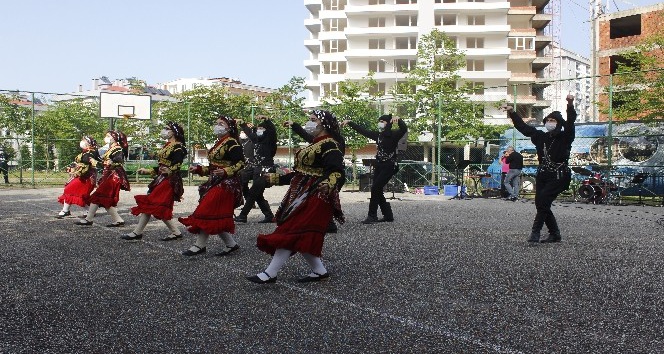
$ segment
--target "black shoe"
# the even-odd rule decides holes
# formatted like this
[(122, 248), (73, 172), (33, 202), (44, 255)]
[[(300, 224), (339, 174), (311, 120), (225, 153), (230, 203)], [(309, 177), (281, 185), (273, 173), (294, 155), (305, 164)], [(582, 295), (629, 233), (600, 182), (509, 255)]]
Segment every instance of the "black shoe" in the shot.
[(371, 224), (379, 222), (376, 216), (367, 216), (367, 218), (363, 221), (361, 222), (364, 224)]
[(540, 232), (536, 232), (532, 231), (530, 235), (528, 240), (526, 241), (531, 242), (540, 242), (540, 236), (541, 238)]
[(143, 234), (135, 234), (134, 232), (130, 232), (130, 233), (122, 235), (121, 238), (121, 239), (129, 241), (141, 240), (143, 236)]
[(268, 276), (268, 278), (267, 280), (263, 280), (261, 279), (256, 275), (248, 277), (245, 278), (250, 281), (258, 284), (275, 283), (277, 279), (277, 277), (271, 277), (265, 272), (261, 272), (264, 274)]
[(58, 219), (63, 219), (63, 218), (71, 215), (70, 211), (68, 211), (61, 214), (58, 214), (58, 215), (54, 217)]
[(547, 237), (538, 241), (541, 243), (552, 243), (561, 242), (561, 237), (560, 233), (549, 233)]
[(265, 216), (263, 220), (262, 220), (257, 223), (273, 223), (274, 218), (273, 214), (272, 216)]
[(235, 216), (234, 219), (235, 222), (246, 223), (247, 223), (247, 216), (243, 215), (240, 214), (240, 215)]
[(196, 251), (186, 250), (182, 252), (182, 255), (185, 256), (193, 256), (201, 254), (207, 252), (206, 247), (201, 248), (195, 245), (191, 246), (194, 247), (198, 248), (198, 250)]
[(379, 219), (378, 222), (393, 222), (394, 220), (394, 218), (382, 217), (384, 218)]
[(233, 252), (234, 252), (241, 248), (240, 247), (237, 243), (236, 245), (232, 247), (228, 247), (224, 250), (216, 254), (216, 256), (224, 256), (228, 255)]
[(334, 222), (333, 222), (329, 224), (327, 229), (326, 232), (327, 233), (336, 233), (338, 232), (338, 228)]
[(176, 234), (171, 234), (167, 236), (160, 239), (162, 241), (171, 241), (180, 239), (183, 237), (182, 234), (174, 235)]
[(312, 273), (318, 275), (315, 277), (309, 276), (309, 275), (302, 278), (298, 279), (298, 282), (303, 283), (312, 282), (316, 282), (330, 278), (329, 277), (329, 272), (323, 273), (325, 274), (319, 274), (314, 272)]
[(110, 224), (107, 224), (106, 227), (112, 228), (116, 227), (120, 227), (125, 226), (125, 222), (123, 221), (119, 222), (113, 223)]
[(510, 201), (515, 202), (518, 200), (518, 197), (513, 197), (509, 198)]
[(74, 224), (81, 226), (89, 226), (93, 225), (93, 221), (87, 221), (86, 219), (82, 219), (77, 222)]

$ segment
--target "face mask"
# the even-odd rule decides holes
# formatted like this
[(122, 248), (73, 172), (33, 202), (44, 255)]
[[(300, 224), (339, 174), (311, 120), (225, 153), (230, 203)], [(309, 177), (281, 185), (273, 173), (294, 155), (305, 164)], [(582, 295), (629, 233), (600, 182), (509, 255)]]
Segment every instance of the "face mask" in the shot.
[(548, 132), (552, 131), (556, 128), (557, 124), (557, 123), (552, 122), (548, 122), (544, 124), (545, 128)]
[(379, 122), (378, 125), (378, 129), (379, 131), (383, 131), (385, 128), (386, 124), (383, 122)]
[(110, 144), (112, 141), (111, 137), (107, 136), (104, 138), (104, 142), (107, 144)]
[(160, 134), (160, 137), (165, 140), (171, 139), (172, 133), (171, 131), (167, 129), (163, 129)]
[(222, 136), (227, 134), (228, 131), (227, 131), (226, 127), (219, 125), (215, 125), (213, 128), (214, 134), (218, 136)]
[(258, 129), (256, 132), (257, 136), (259, 136), (259, 137), (263, 135), (265, 130), (263, 129)]
[(80, 148), (82, 149), (86, 149), (88, 146), (87, 142), (83, 141), (82, 140), (79, 144)]
[(308, 121), (304, 126), (304, 130), (308, 133), (315, 136), (319, 129), (319, 124), (315, 122), (311, 121)]
[(241, 132), (240, 135), (240, 139), (245, 140), (247, 139), (247, 135), (243, 132)]

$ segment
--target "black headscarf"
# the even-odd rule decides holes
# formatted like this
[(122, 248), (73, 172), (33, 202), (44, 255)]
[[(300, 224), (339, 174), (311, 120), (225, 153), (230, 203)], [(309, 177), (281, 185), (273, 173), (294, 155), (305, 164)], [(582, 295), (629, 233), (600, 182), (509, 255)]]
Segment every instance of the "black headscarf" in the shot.
[(336, 140), (339, 145), (341, 151), (345, 154), (345, 140), (341, 135), (338, 121), (335, 115), (328, 111), (324, 110), (313, 110), (311, 113), (319, 119), (321, 120), (321, 124), (326, 131)]
[(166, 124), (169, 130), (173, 131), (175, 140), (176, 140), (183, 144), (185, 146), (186, 142), (184, 134), (184, 129), (177, 123), (171, 121)]

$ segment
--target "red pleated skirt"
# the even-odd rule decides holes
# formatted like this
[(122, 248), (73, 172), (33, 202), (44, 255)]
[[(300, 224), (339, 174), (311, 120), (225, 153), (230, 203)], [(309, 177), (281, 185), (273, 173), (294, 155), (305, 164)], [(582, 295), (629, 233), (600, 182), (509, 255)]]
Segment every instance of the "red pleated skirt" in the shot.
[(102, 178), (97, 188), (91, 195), (90, 200), (90, 204), (96, 204), (100, 206), (108, 209), (108, 208), (117, 206), (119, 199), (119, 195), (121, 184), (121, 180), (119, 176), (115, 173), (110, 173), (107, 178)]
[(173, 218), (174, 196), (174, 190), (169, 179), (164, 179), (147, 195), (138, 195), (134, 196), (137, 206), (131, 208), (131, 212), (133, 215), (146, 214), (151, 215), (160, 220), (169, 220)]
[(183, 225), (187, 226), (189, 233), (199, 234), (202, 231), (210, 235), (226, 232), (233, 234), (235, 233), (235, 224), (233, 218), (233, 214), (237, 197), (237, 189), (230, 185), (223, 183), (213, 187), (203, 196), (194, 212), (188, 217), (182, 217), (178, 219)]
[(95, 184), (93, 179), (89, 177), (76, 177), (71, 180), (64, 188), (63, 194), (58, 198), (58, 202), (62, 204), (65, 203), (72, 205), (77, 205), (83, 207), (90, 205), (90, 195), (94, 189)]
[(320, 257), (322, 252), (322, 248), (325, 234), (333, 215), (333, 206), (329, 203), (320, 198), (318, 193), (312, 193), (308, 197), (299, 207), (290, 214), (286, 220), (277, 227), (273, 233), (269, 234), (259, 234), (257, 238), (257, 247), (261, 250), (269, 254), (273, 255), (276, 249), (284, 248), (294, 252), (307, 253)]

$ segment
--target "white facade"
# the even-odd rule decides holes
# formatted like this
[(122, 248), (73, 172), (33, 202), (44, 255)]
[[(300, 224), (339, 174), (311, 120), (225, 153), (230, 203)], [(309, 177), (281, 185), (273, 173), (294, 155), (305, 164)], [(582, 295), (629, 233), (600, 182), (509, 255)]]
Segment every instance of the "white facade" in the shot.
[(312, 107), (320, 105), (322, 99), (331, 91), (337, 91), (336, 83), (347, 79), (360, 80), (371, 71), (375, 72), (379, 92), (389, 92), (394, 82), (406, 78), (403, 68), (412, 65), (417, 56), (417, 39), (436, 28), (456, 40), (458, 48), (465, 52), (468, 66), (459, 72), (462, 79), (484, 86), (485, 90), (471, 99), (478, 102), (485, 102), (485, 116), (488, 123), (502, 124), (507, 122), (506, 115), (496, 109), (492, 103), (502, 100), (513, 101), (513, 90), (507, 85), (522, 84), (517, 91), (517, 100), (523, 102), (521, 115), (537, 118), (548, 104), (543, 98), (535, 95), (533, 85), (545, 86), (543, 69), (553, 61), (546, 57), (544, 50), (553, 40), (546, 30), (552, 17), (546, 13), (548, 0), (303, 0), (311, 16), (303, 22), (311, 35), (303, 42), (311, 54), (304, 64), (310, 73), (306, 84), (310, 93), (305, 106)]
[(551, 85), (544, 89), (544, 97), (551, 102), (551, 106), (544, 110), (545, 115), (555, 110), (563, 112), (563, 116), (566, 108), (566, 97), (569, 93), (575, 96), (575, 105), (578, 115), (577, 122), (589, 122), (592, 114), (591, 96), (592, 80), (590, 60), (566, 49), (554, 45), (555, 56), (554, 60), (559, 68), (559, 77), (552, 79)]

